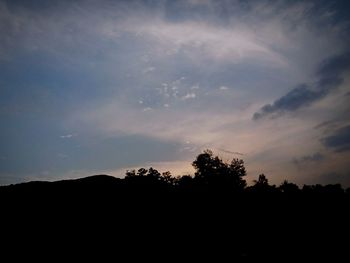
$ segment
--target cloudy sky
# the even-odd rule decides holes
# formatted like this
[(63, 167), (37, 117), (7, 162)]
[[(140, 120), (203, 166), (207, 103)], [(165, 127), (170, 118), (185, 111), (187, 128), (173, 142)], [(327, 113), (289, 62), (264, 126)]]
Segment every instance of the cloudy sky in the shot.
[(328, 183), (340, 183), (350, 187), (350, 4), (346, 1), (264, 1), (206, 0), (122, 1), (102, 0), (60, 1), (0, 0), (0, 185), (31, 180), (53, 180), (105, 173), (123, 177), (126, 169), (152, 166), (162, 171), (170, 170), (177, 175), (193, 173), (190, 163), (202, 150), (209, 148), (224, 159), (241, 158), (246, 162), (249, 183), (260, 173), (265, 173), (272, 183), (278, 184), (285, 179), (299, 184)]

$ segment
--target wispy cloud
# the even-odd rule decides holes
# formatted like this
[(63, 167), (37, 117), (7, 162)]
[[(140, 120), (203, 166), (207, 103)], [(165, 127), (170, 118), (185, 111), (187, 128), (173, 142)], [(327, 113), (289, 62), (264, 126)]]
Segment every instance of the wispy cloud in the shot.
[(144, 75), (145, 74), (147, 74), (152, 72), (155, 71), (155, 67), (151, 66), (146, 68), (143, 70)]
[(224, 86), (220, 86), (219, 89), (223, 91), (226, 90), (228, 90), (228, 87)]
[(198, 55), (206, 57), (209, 56), (213, 59), (235, 62), (241, 61), (247, 58), (253, 58), (257, 60), (265, 60), (271, 63), (275, 63), (280, 66), (285, 64), (284, 58), (271, 49), (262, 42), (258, 40), (252, 32), (236, 27), (232, 29), (219, 27), (204, 23), (196, 22), (171, 23), (160, 19), (158, 20), (152, 20), (136, 26), (135, 28), (131, 27), (124, 29), (139, 32), (140, 37), (144, 37), (157, 42), (158, 47), (165, 48), (161, 51), (169, 55), (177, 54), (182, 49), (188, 50), (187, 55), (194, 59), (198, 59)]
[(193, 93), (188, 93), (180, 98), (183, 100), (193, 99), (196, 98), (196, 94), (192, 92)]
[(60, 138), (64, 139), (68, 139), (74, 137), (72, 136), (77, 136), (73, 134), (67, 134), (65, 135), (61, 135)]

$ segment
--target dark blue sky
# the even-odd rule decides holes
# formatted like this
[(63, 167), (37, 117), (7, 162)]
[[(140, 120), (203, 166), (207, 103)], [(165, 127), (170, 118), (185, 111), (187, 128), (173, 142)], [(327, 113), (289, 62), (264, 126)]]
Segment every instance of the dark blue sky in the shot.
[[(349, 1), (231, 1), (192, 0), (184, 1), (92, 1), (42, 1), (0, 0), (0, 184), (4, 184), (30, 180), (53, 180), (102, 173), (123, 176), (126, 169), (148, 166), (181, 174), (193, 172), (190, 163), (203, 149), (210, 148), (226, 160), (236, 156), (246, 161), (250, 181), (260, 173), (265, 173), (274, 184), (286, 179), (299, 183), (342, 183), (350, 187), (349, 144), (350, 56)], [(237, 156), (229, 152), (239, 152), (245, 154)]]

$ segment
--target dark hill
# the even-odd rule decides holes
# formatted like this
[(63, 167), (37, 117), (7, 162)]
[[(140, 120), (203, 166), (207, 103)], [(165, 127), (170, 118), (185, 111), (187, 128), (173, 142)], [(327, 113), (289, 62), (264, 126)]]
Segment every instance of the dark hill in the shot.
[(105, 175), (104, 174), (100, 175), (94, 175), (86, 177), (75, 179), (62, 180), (50, 182), (48, 181), (32, 181), (23, 183), (0, 186), (1, 191), (12, 189), (20, 189), (42, 187), (49, 187), (57, 185), (63, 186), (64, 185), (90, 184), (99, 185), (107, 184), (111, 184), (120, 182), (121, 179), (109, 175)]

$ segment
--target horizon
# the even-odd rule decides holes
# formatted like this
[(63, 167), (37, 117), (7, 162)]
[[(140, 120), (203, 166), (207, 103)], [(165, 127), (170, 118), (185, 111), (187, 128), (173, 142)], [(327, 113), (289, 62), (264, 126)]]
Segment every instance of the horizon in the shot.
[(256, 1), (195, 0), (155, 1), (140, 0), (130, 1), (86, 1), (0, 0), (0, 69), (0, 185), (4, 185), (36, 180), (52, 181), (78, 178), (96, 174), (106, 174), (122, 178), (126, 170), (152, 167), (160, 171), (171, 171), (173, 175), (193, 174), (192, 160), (205, 149), (211, 149), (226, 162), (234, 158), (244, 159), (248, 174), (246, 179), (249, 184), (261, 174), (265, 174), (271, 184), (279, 185), (284, 179), (297, 184), (340, 184), (345, 188), (350, 187), (350, 5), (346, 0), (301, 1)]

